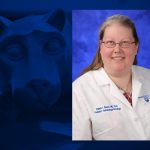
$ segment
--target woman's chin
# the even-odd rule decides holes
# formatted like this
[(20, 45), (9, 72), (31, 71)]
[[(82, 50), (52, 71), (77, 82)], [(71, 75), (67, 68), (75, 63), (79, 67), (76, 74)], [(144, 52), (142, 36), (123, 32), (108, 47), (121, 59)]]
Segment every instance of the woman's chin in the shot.
[(127, 71), (128, 69), (126, 65), (124, 64), (112, 64), (108, 67), (104, 66), (106, 67), (104, 67), (107, 73), (108, 73), (115, 76), (119, 76), (124, 75)]
[(112, 64), (111, 67), (112, 69), (117, 71), (121, 71), (125, 70), (126, 66), (126, 65), (122, 63), (118, 64), (120, 63), (116, 64)]
[(126, 67), (123, 65), (117, 65), (110, 67), (112, 73), (118, 75), (124, 74), (126, 70)]

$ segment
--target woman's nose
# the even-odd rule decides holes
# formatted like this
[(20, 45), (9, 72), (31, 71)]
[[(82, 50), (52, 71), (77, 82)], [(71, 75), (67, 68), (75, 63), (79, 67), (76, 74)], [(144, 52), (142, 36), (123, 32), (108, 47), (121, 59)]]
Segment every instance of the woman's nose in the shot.
[(114, 47), (114, 53), (120, 53), (121, 52), (121, 48), (119, 44), (115, 44), (117, 45)]

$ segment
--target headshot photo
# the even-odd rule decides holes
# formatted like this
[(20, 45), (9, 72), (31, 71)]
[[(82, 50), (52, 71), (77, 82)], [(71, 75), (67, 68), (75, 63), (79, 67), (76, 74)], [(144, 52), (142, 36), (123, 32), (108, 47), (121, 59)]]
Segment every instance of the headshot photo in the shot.
[(74, 10), (72, 13), (72, 60), (72, 134), (72, 140), (146, 140), (150, 140), (150, 69), (150, 64), (149, 60), (150, 56), (150, 50), (149, 46), (150, 36), (149, 30), (150, 16), (150, 11), (146, 10)]

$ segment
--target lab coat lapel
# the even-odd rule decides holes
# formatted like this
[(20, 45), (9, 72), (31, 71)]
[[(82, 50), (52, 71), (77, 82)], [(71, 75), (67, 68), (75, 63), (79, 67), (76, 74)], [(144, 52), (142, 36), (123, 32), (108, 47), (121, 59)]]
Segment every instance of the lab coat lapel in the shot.
[[(102, 86), (103, 85), (109, 85), (110, 87), (110, 91), (107, 92), (110, 92), (111, 96), (112, 96), (123, 103), (124, 104), (128, 106), (130, 109), (131, 107), (128, 101), (127, 100), (117, 87), (113, 82), (108, 76), (104, 69), (102, 67), (99, 71), (100, 71), (99, 73), (97, 72), (95, 75), (95, 79), (99, 79), (101, 80), (97, 80), (97, 83)], [(99, 78), (100, 76), (101, 73), (101, 78)]]
[(120, 101), (125, 105), (130, 108), (132, 108), (128, 101), (127, 100), (117, 87), (113, 82), (111, 83), (110, 84), (110, 94), (118, 100)]
[(140, 80), (137, 79), (133, 73), (132, 84), (132, 98), (133, 106), (134, 108), (136, 104), (142, 88), (142, 82), (141, 84)]
[[(99, 70), (95, 72), (95, 79), (100, 86), (104, 86), (105, 87), (104, 85), (110, 86), (110, 91), (108, 91), (113, 97), (120, 101), (127, 106), (132, 109), (131, 105), (129, 103), (122, 93), (121, 93), (117, 87), (113, 82), (108, 76), (102, 67), (100, 70), (99, 68)], [(142, 87), (141, 79), (140, 79), (141, 77), (135, 73), (135, 71), (133, 67), (132, 70), (132, 99), (133, 107), (135, 107), (137, 101), (141, 91)]]

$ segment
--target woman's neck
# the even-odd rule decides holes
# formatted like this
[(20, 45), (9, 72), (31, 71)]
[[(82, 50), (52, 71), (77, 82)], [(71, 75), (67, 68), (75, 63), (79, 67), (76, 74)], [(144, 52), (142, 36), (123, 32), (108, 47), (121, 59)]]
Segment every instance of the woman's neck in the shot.
[(109, 73), (107, 73), (108, 75), (111, 79), (116, 85), (116, 86), (126, 92), (131, 92), (132, 90), (132, 74), (130, 70), (129, 72), (128, 72), (125, 74), (119, 76), (115, 76)]

